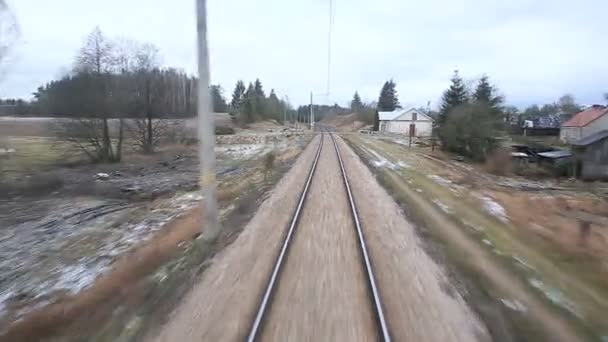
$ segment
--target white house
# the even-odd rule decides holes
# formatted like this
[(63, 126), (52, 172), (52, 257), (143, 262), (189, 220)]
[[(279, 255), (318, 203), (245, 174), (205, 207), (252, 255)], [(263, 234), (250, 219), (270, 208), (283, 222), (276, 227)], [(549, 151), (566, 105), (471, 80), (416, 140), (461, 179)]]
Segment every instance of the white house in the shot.
[(596, 133), (604, 130), (608, 130), (608, 108), (601, 105), (594, 105), (577, 114), (567, 121), (562, 124), (560, 130), (560, 140), (567, 143), (572, 143)]
[(379, 118), (379, 131), (384, 132), (403, 134), (409, 136), (411, 131), (415, 137), (427, 137), (432, 135), (433, 119), (415, 108), (403, 109), (397, 109), (391, 112), (378, 112)]

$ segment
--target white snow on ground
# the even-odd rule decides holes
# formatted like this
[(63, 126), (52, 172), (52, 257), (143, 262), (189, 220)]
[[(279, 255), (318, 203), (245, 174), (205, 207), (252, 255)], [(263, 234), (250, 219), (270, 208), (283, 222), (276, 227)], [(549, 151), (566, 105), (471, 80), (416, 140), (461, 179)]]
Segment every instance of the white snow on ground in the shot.
[[(178, 194), (150, 212), (141, 222), (132, 223), (127, 222), (100, 237), (95, 253), (72, 261), (59, 261), (48, 264), (46, 272), (31, 270), (24, 279), (8, 279), (0, 289), (0, 316), (5, 312), (7, 303), (14, 301), (14, 297), (20, 293), (33, 294), (38, 301), (33, 305), (29, 305), (22, 310), (18, 310), (17, 317), (47, 303), (49, 295), (56, 291), (66, 291), (74, 295), (89, 286), (102, 274), (108, 270), (116, 257), (126, 252), (135, 245), (149, 239), (168, 222), (180, 214), (197, 205), (202, 197), (197, 191), (182, 194)], [(109, 214), (87, 222), (87, 230), (81, 228), (82, 234), (92, 234), (101, 229), (111, 229), (104, 225), (105, 220), (111, 223), (112, 219)], [(72, 230), (68, 223), (59, 227), (63, 230)], [(56, 243), (58, 248), (64, 247), (57, 242), (49, 241), (48, 243)], [(13, 267), (23, 268), (23, 265), (16, 265), (13, 260)], [(113, 215), (121, 215), (120, 211)]]
[(365, 149), (367, 152), (373, 156), (375, 160), (371, 161), (373, 165), (377, 168), (385, 168), (383, 167), (389, 168), (393, 170), (397, 170), (400, 169), (400, 165), (395, 164), (390, 161), (383, 156), (373, 150), (369, 149)]
[(397, 163), (400, 167), (405, 168), (409, 168), (412, 167), (408, 164), (402, 161), (400, 161)]
[(532, 278), (528, 281), (533, 287), (541, 291), (545, 296), (548, 299), (555, 304), (567, 310), (579, 318), (583, 318), (579, 311), (573, 302), (564, 296), (564, 294), (558, 289), (550, 287), (545, 284), (539, 279)]
[(232, 156), (242, 158), (246, 158), (254, 156), (264, 151), (267, 146), (269, 145), (265, 144), (234, 144), (230, 145), (220, 145), (216, 146), (216, 152), (220, 153), (224, 153)]
[(523, 304), (516, 300), (500, 299), (500, 300), (504, 305), (512, 310), (521, 312), (525, 312), (528, 310), (527, 309)]
[(515, 260), (520, 264), (526, 268), (531, 270), (535, 270), (535, 268), (527, 262), (527, 261), (520, 257), (516, 255), (512, 256), (514, 260)]
[(53, 288), (58, 289), (63, 289), (68, 290), (72, 295), (77, 293), (92, 283), (101, 273), (107, 269), (108, 265), (99, 264), (91, 265), (87, 265), (83, 259), (83, 263), (72, 265), (68, 265), (62, 268), (60, 272), (59, 278)]
[(447, 205), (442, 202), (438, 199), (433, 199), (432, 202), (436, 204), (440, 209), (446, 213), (451, 214), (452, 212), (451, 208)]
[(505, 223), (509, 222), (508, 221), (508, 216), (507, 216), (505, 208), (491, 198), (487, 196), (479, 196), (479, 197), (483, 202), (485, 210), (490, 214), (496, 217), (501, 221)]
[(445, 185), (449, 185), (452, 184), (452, 181), (437, 175), (427, 175), (428, 178), (432, 179), (438, 183)]

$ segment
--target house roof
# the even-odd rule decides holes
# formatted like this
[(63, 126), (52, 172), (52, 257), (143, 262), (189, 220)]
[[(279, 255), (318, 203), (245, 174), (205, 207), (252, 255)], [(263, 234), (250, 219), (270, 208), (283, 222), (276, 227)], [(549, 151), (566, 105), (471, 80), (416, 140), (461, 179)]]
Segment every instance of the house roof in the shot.
[(600, 105), (594, 105), (577, 114), (567, 121), (562, 124), (562, 127), (582, 127), (586, 126), (593, 121), (599, 118), (608, 113), (608, 109), (604, 106)]
[(398, 108), (393, 111), (380, 111), (378, 112), (380, 121), (391, 121), (396, 119), (400, 116), (408, 112), (413, 111), (420, 114), (424, 117), (430, 121), (434, 121), (433, 120), (430, 116), (419, 111), (414, 108), (410, 108), (402, 109)]
[(571, 144), (574, 146), (587, 146), (598, 141), (608, 137), (608, 130), (603, 130), (601, 131), (593, 134), (584, 138), (578, 140)]
[(554, 151), (538, 153), (539, 156), (552, 159), (556, 159), (569, 157), (573, 154), (570, 151), (556, 150)]

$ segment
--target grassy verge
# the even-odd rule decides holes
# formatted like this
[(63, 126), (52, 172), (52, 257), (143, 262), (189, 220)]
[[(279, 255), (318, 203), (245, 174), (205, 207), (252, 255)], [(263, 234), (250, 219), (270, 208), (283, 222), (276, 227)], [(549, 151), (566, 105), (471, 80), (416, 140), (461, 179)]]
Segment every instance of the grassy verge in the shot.
[[(528, 254), (517, 259), (512, 256), (519, 256), (518, 244), (499, 220), (484, 213), (483, 206), (479, 199), (456, 193), (451, 187), (439, 186), (429, 177), (429, 173), (414, 167), (379, 167), (369, 161), (377, 157), (369, 150), (374, 147), (355, 135), (347, 139), (349, 144), (376, 175), (379, 181), (405, 210), (410, 218), (415, 222), (421, 235), (425, 237), (426, 247), (429, 253), (450, 269), (456, 283), (462, 286), (465, 297), (486, 323), (495, 340), (553, 340), (569, 332), (575, 340), (593, 340), (599, 338), (601, 329), (587, 321), (582, 320), (555, 300), (551, 300), (543, 290), (530, 286), (531, 273), (538, 273), (528, 268), (527, 260), (537, 261)], [(396, 146), (383, 146), (382, 155), (394, 162), (404, 159), (404, 150)], [(599, 315), (593, 323), (600, 323), (604, 318)], [(527, 306), (521, 309), (514, 303), (522, 303)]]

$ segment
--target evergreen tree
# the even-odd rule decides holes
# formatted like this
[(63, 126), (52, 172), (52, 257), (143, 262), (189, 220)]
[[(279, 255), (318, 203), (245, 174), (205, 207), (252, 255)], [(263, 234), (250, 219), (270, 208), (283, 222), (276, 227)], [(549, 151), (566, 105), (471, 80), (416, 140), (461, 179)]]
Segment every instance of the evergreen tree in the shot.
[(396, 85), (392, 79), (385, 82), (381, 90), (379, 98), (377, 107), (379, 111), (393, 111), (398, 108), (400, 108), (400, 106), (396, 89)]
[(503, 97), (497, 94), (497, 90), (496, 87), (490, 84), (488, 75), (483, 75), (480, 79), (474, 92), (472, 98), (474, 102), (485, 105), (492, 120), (498, 125), (497, 129), (503, 128), (504, 118), (504, 114), (502, 106), (504, 101)]
[(232, 99), (230, 105), (233, 111), (238, 113), (241, 109), (244, 99), (244, 97), (246, 89), (244, 84), (242, 80), (238, 80), (235, 86), (234, 90), (232, 94)]
[(264, 99), (266, 98), (261, 81), (260, 81), (258, 77), (255, 81), (254, 87), (255, 95), (262, 99)]
[(266, 98), (261, 81), (260, 81), (258, 77), (255, 81), (253, 94), (255, 105), (256, 112), (254, 113), (261, 117), (265, 117), (266, 111)]
[(283, 121), (283, 107), (281, 102), (272, 88), (266, 103), (266, 110), (270, 118), (274, 119), (281, 122)]
[(363, 106), (363, 104), (359, 95), (357, 91), (354, 94), (353, 99), (351, 102), (351, 109), (353, 112), (357, 112), (360, 111)]
[(246, 89), (242, 80), (238, 80), (233, 91), (232, 95), (232, 99), (230, 105), (230, 115), (233, 121), (236, 122), (242, 112), (245, 99), (245, 93)]
[(219, 85), (211, 85), (210, 88), (213, 112), (218, 113), (224, 113), (228, 110), (228, 106), (222, 94), (223, 94), (223, 90), (221, 86)]
[(241, 119), (243, 123), (250, 123), (254, 122), (257, 114), (258, 114), (257, 107), (257, 98), (255, 90), (253, 84), (249, 83), (247, 90), (244, 95), (243, 107), (242, 112)]
[(498, 93), (497, 88), (490, 84), (488, 76), (484, 76), (480, 79), (472, 96), (471, 101), (467, 101), (466, 90), (461, 78), (455, 73), (450, 88), (444, 93), (440, 116), (441, 121), (439, 135), (442, 142), (442, 148), (457, 153), (468, 156), (476, 160), (483, 161), (498, 145), (497, 138), (505, 127), (504, 112), (502, 105), (504, 100)]
[(373, 131), (378, 131), (379, 129), (379, 114), (377, 109), (374, 114), (373, 127)]
[(458, 70), (456, 70), (451, 80), (453, 82), (448, 89), (444, 93), (442, 97), (442, 102), (438, 118), (438, 123), (440, 127), (445, 123), (450, 112), (457, 107), (467, 103), (468, 101), (467, 89), (462, 79), (459, 75)]

